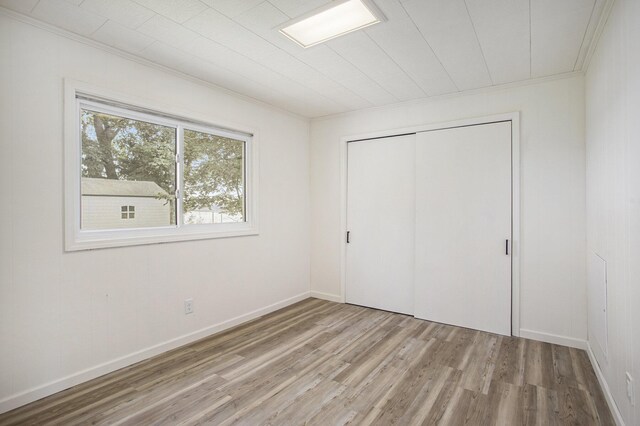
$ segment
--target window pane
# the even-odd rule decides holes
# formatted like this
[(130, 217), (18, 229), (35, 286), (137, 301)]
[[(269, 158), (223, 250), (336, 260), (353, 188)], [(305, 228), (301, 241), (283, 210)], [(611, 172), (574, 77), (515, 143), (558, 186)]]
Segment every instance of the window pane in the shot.
[[(176, 179), (175, 157), (176, 151), (176, 128), (111, 115), (85, 109), (81, 109), (82, 165), (81, 226), (84, 230), (157, 227), (175, 225), (176, 211), (175, 189)], [(129, 213), (135, 211), (139, 214)]]
[(245, 141), (184, 129), (184, 184), (183, 211), (185, 224), (202, 224), (240, 222), (245, 222), (245, 181), (244, 177)]

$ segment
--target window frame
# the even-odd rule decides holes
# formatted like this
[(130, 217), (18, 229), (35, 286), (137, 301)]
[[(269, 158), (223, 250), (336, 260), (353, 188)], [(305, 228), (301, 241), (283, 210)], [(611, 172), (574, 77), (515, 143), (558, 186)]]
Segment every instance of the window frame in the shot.
[[(65, 115), (65, 156), (64, 167), (65, 183), (64, 187), (65, 207), (65, 251), (70, 251), (194, 240), (258, 235), (257, 216), (257, 198), (258, 184), (256, 131), (243, 126), (222, 126), (191, 112), (178, 109), (172, 106), (147, 101), (66, 79), (64, 111)], [(157, 227), (96, 230), (81, 230), (81, 177), (82, 154), (80, 109), (87, 109), (151, 123), (176, 128), (176, 224)], [(184, 128), (189, 130), (210, 133), (244, 142), (244, 198), (245, 221), (234, 223), (204, 224), (183, 224), (183, 190), (184, 186), (183, 167)], [(242, 130), (229, 130), (233, 128)]]
[[(135, 206), (129, 205), (124, 205), (126, 206), (121, 206), (121, 210), (120, 212), (121, 216), (121, 220), (124, 220), (135, 219)], [(125, 217), (122, 216), (124, 215)]]

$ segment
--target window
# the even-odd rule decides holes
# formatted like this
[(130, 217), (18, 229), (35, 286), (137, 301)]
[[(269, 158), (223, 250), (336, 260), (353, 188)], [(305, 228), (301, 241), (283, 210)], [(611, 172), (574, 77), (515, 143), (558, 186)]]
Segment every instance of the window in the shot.
[(245, 220), (244, 179), (244, 142), (215, 134), (185, 129), (184, 134), (184, 186), (183, 211), (185, 224), (241, 222)]
[[(132, 119), (116, 113), (97, 104), (80, 103), (81, 170), (81, 208), (80, 229), (85, 230), (104, 230), (137, 227), (144, 228), (176, 225), (176, 179), (177, 127), (157, 124), (149, 120)], [(134, 223), (120, 221), (135, 218), (135, 207), (127, 203), (139, 204), (140, 218)], [(120, 219), (110, 212), (122, 205)]]
[(134, 219), (135, 217), (135, 206), (122, 206), (121, 209), (121, 219)]
[(73, 90), (75, 109), (67, 114), (67, 143), (65, 172), (71, 184), (67, 185), (67, 249), (71, 250), (194, 239), (256, 234), (254, 205), (250, 201), (256, 186), (252, 180), (252, 135), (220, 128), (201, 122), (141, 107), (87, 95)]

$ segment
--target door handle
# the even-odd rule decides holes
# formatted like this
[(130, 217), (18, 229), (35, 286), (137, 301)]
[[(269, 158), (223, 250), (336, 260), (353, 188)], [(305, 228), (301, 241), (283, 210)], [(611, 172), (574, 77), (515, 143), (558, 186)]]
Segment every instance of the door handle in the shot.
[(349, 244), (350, 242), (350, 231), (347, 231), (346, 236), (346, 243)]
[(509, 239), (506, 239), (505, 242), (505, 255), (509, 255)]

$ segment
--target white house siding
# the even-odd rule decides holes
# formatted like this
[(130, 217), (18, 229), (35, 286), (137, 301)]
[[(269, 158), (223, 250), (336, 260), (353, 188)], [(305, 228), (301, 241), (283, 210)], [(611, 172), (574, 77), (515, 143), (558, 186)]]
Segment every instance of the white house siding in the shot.
[[(82, 210), (82, 219), (81, 228), (86, 230), (97, 229), (135, 228), (148, 227), (166, 226), (171, 224), (171, 210), (170, 205), (167, 201), (150, 197), (129, 197), (107, 196), (82, 196), (81, 208)], [(135, 217), (132, 219), (121, 219), (121, 206), (135, 206)]]

